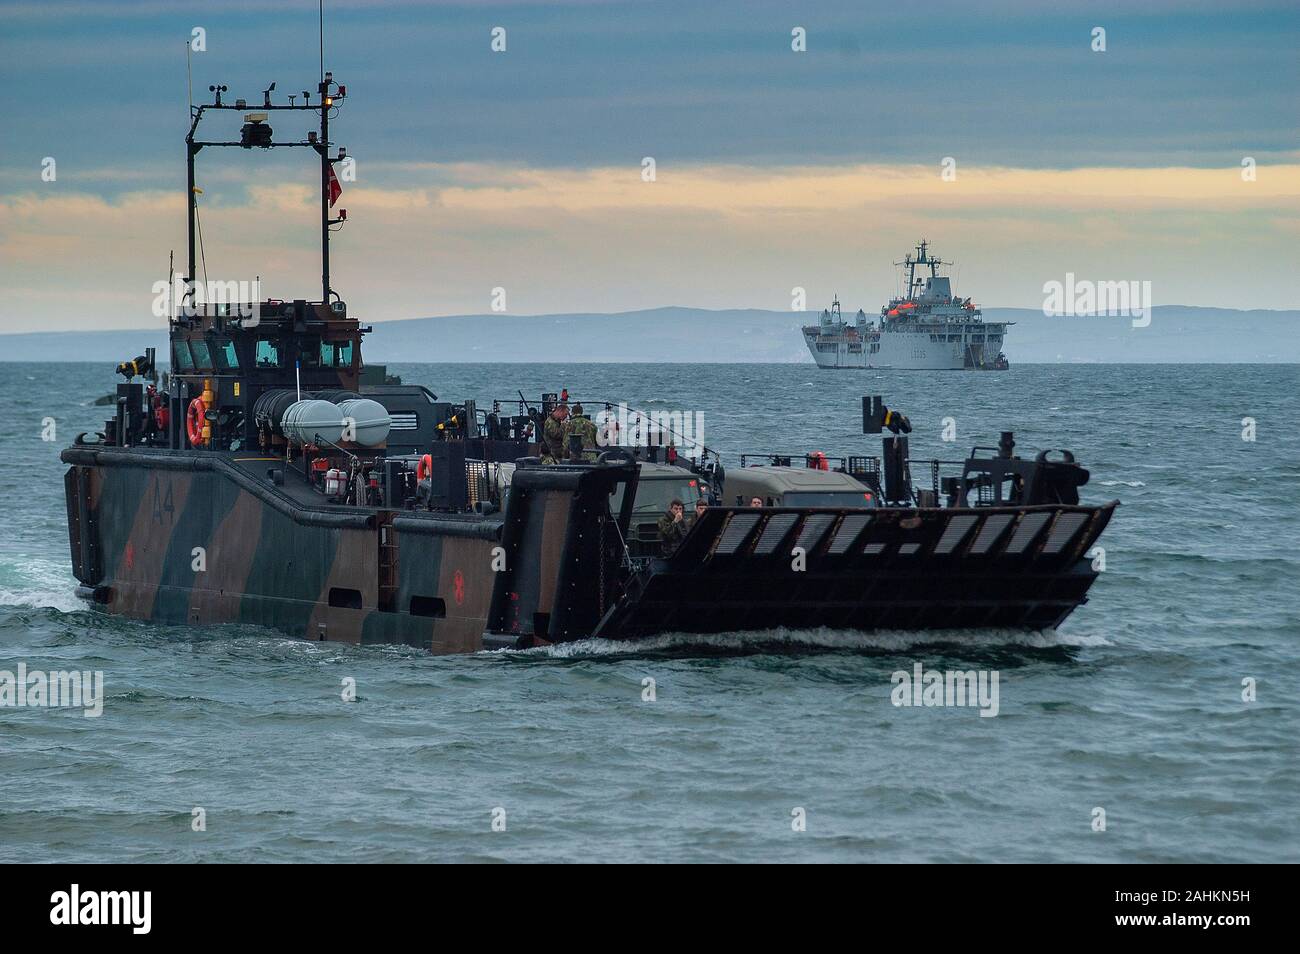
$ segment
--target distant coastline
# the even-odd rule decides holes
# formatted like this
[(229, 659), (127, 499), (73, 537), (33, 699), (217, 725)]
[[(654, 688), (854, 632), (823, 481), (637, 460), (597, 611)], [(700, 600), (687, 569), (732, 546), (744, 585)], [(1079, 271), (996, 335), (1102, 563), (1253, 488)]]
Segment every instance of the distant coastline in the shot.
[[(683, 307), (605, 314), (555, 314), (531, 316), (489, 314), (415, 318), (374, 323), (365, 345), (366, 358), (373, 363), (427, 362), (484, 363), (574, 362), (589, 363), (784, 363), (813, 365), (798, 329), (817, 320), (818, 311), (712, 310)], [(1171, 364), (1300, 363), (1300, 310), (1240, 310), (1171, 305), (1155, 307), (1150, 326), (1135, 329), (1126, 317), (1045, 317), (1040, 310), (984, 307), (985, 320), (1016, 322), (1008, 333), (1005, 350), (1011, 363), (1098, 363)], [(119, 361), (142, 352), (146, 346), (165, 348), (165, 328), (92, 331), (35, 332), (0, 335), (0, 360), (12, 362)]]

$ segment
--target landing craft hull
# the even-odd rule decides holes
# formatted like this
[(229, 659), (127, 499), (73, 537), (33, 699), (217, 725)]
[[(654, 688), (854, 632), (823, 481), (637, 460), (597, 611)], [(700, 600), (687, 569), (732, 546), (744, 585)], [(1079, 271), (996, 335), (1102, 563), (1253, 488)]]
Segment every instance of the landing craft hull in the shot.
[[(103, 609), (129, 617), (178, 624), (252, 623), (312, 640), (408, 644), (440, 654), (539, 645), (591, 636), (632, 639), (667, 632), (724, 632), (789, 627), (854, 631), (874, 629), (1051, 628), (1083, 602), (1096, 575), (1085, 554), (1109, 521), (1114, 505), (857, 510), (818, 508), (711, 508), (670, 558), (640, 561), (629, 569), (607, 501), (614, 486), (636, 472), (634, 467), (534, 468), (517, 471), (506, 513), (489, 517), (320, 505), (264, 478), (267, 460), (246, 455), (78, 446), (64, 451), (70, 540), (75, 573), (85, 594)], [(805, 553), (802, 569), (791, 560), (795, 546)]]
[[(74, 572), (95, 602), (108, 611), (139, 619), (188, 624), (247, 623), (271, 627), (307, 639), (361, 643), (403, 643), (443, 653), (479, 650), (494, 583), (490, 553), (499, 524), (455, 520), (377, 519), (376, 514), (353, 508), (309, 509), (257, 482), (237, 458), (162, 452), (73, 449), (63, 459), (74, 464), (66, 478)], [(400, 559), (387, 559), (380, 535), (399, 548)], [(383, 563), (393, 568), (391, 578), (385, 579)]]
[(83, 595), (108, 612), (157, 622), (196, 624), (247, 623), (271, 627), (306, 639), (355, 643), (403, 643), (438, 653), (474, 652), (487, 647), (536, 645), (590, 634), (614, 600), (619, 538), (606, 505), (615, 484), (635, 474), (635, 466), (542, 468), (516, 473), (506, 515), (356, 508), (331, 504), (289, 472), (281, 485), (266, 476), (279, 459), (237, 454), (89, 445), (63, 451), (72, 565)]
[[(1086, 554), (1107, 525), (1116, 504), (1097, 507), (1057, 505), (1010, 507), (844, 510), (825, 508), (710, 511), (672, 556), (656, 564), (607, 622), (622, 637), (646, 636), (665, 631), (706, 633), (784, 628), (848, 630), (1054, 629), (1083, 601), (1097, 574)], [(795, 570), (795, 547), (803, 552), (802, 569)]]

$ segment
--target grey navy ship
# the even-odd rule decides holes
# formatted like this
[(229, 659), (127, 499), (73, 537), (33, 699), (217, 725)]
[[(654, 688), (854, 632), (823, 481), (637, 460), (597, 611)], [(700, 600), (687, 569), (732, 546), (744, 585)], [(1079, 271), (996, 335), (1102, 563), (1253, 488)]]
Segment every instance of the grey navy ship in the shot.
[(804, 340), (818, 366), (824, 368), (872, 368), (910, 370), (1006, 370), (1009, 364), (1001, 349), (1009, 322), (984, 322), (980, 308), (969, 298), (954, 297), (949, 277), (939, 274), (939, 267), (947, 263), (932, 255), (924, 239), (916, 247), (916, 255), (907, 254), (903, 262), (895, 262), (906, 272), (906, 291), (882, 307), (877, 321), (870, 321), (861, 309), (851, 323), (843, 319), (837, 297), (830, 308), (822, 311), (818, 324), (803, 327)]

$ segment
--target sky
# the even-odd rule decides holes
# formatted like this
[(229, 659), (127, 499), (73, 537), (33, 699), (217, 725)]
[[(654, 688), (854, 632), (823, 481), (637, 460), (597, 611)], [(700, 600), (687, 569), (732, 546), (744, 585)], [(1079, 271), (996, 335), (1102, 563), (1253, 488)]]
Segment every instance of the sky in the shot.
[[(333, 286), (364, 320), (489, 312), (494, 300), (512, 314), (614, 312), (667, 306), (790, 309), (803, 288), (809, 310), (833, 298), (872, 314), (898, 287), (896, 263), (923, 236), (950, 262), (957, 290), (986, 306), (1042, 307), (1047, 281), (1151, 281), (1153, 304), (1297, 309), (1300, 236), (1300, 4), (1289, 2), (819, 2), (705, 2), (436, 3), (326, 2), (325, 64), (349, 92), (330, 129), (356, 160), (356, 181), (343, 183), (348, 222), (333, 238)], [(209, 102), (213, 82), (256, 104), (273, 79), (277, 96), (315, 87), (319, 69), (316, 1), (0, 2), (0, 332), (153, 327), (153, 283), (166, 278), (170, 251), (183, 262), (188, 41), (201, 26), (206, 49), (190, 55), (195, 102)], [(207, 150), (198, 163), (207, 276), (220, 281), (259, 278), (270, 297), (319, 295), (317, 172), (306, 151)], [(272, 114), (278, 138), (302, 139), (308, 123)], [(218, 119), (207, 132), (234, 134), (239, 121)], [(504, 28), (505, 51), (493, 51), (493, 29)]]

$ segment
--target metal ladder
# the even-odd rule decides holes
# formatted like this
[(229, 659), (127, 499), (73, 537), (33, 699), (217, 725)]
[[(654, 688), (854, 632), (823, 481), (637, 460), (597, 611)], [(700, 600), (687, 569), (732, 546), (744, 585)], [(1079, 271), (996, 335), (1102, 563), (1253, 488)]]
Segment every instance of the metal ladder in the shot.
[(398, 587), (398, 546), (396, 542), (396, 530), (391, 524), (393, 513), (389, 512), (382, 515), (378, 530), (378, 609), (384, 612), (395, 612)]

